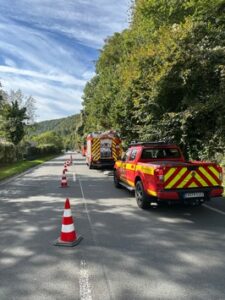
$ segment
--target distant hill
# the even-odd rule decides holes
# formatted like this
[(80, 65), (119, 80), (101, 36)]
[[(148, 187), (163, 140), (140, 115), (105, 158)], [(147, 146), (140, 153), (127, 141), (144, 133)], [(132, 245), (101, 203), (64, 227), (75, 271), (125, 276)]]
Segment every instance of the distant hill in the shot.
[(80, 114), (76, 114), (65, 118), (51, 120), (39, 122), (34, 124), (34, 125), (28, 127), (28, 131), (27, 135), (30, 136), (34, 136), (38, 135), (47, 131), (53, 131), (57, 133), (63, 138), (65, 146), (69, 148), (74, 147), (76, 139), (75, 135), (77, 127), (79, 126), (81, 121), (80, 118)]

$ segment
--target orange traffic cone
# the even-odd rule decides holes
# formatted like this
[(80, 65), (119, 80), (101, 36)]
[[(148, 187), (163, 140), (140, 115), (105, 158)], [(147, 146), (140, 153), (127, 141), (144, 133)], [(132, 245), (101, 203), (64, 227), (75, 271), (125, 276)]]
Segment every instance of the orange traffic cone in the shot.
[(70, 161), (68, 159), (66, 162), (67, 167), (68, 166), (70, 166)]
[(64, 187), (68, 187), (67, 177), (66, 176), (64, 171), (61, 179), (61, 187), (63, 188)]
[(67, 166), (66, 162), (65, 164), (64, 162), (64, 169), (66, 173), (68, 171)]
[(73, 219), (71, 211), (69, 199), (67, 198), (65, 202), (64, 211), (62, 219), (62, 225), (60, 237), (54, 242), (55, 247), (56, 246), (62, 246), (71, 247), (75, 246), (79, 244), (83, 238), (80, 236), (78, 237), (75, 230), (74, 226)]

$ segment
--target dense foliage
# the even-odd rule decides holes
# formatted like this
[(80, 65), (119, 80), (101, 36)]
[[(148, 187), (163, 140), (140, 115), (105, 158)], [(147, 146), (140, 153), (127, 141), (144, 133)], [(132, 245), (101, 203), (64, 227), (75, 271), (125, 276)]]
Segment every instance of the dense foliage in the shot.
[(0, 138), (13, 143), (14, 145), (18, 145), (22, 140), (26, 132), (26, 126), (29, 122), (32, 123), (34, 119), (35, 115), (35, 104), (34, 106), (35, 100), (31, 97), (25, 97), (20, 90), (15, 91), (11, 90), (9, 94), (2, 90), (0, 85), (0, 121), (1, 119), (0, 128)]
[(60, 136), (63, 146), (61, 146), (65, 149), (73, 149), (77, 147), (77, 143), (79, 143), (79, 138), (77, 134), (76, 133), (80, 123), (81, 118), (79, 114), (71, 116), (64, 118), (58, 119), (39, 122), (31, 126), (28, 126), (27, 140), (28, 140), (32, 139), (36, 141), (43, 138), (46, 134), (49, 135), (49, 132), (54, 132), (58, 136)]
[(3, 120), (2, 129), (5, 133), (5, 137), (15, 145), (18, 145), (20, 141), (21, 141), (25, 134), (25, 122), (28, 118), (26, 114), (26, 108), (24, 107), (20, 108), (18, 103), (16, 100), (15, 102), (7, 103), (4, 106)]
[(128, 143), (132, 140), (154, 140), (169, 139), (179, 144), (190, 158), (214, 159), (217, 154), (223, 152), (225, 147), (225, 26), (225, 0), (135, 0), (132, 6), (132, 20), (129, 28), (121, 33), (116, 33), (106, 41), (96, 65), (96, 74), (85, 87), (83, 99), (84, 113), (82, 133), (84, 134), (90, 131), (113, 128), (120, 131), (124, 140)]
[(15, 145), (12, 143), (0, 141), (0, 163), (11, 163), (16, 161), (17, 153)]

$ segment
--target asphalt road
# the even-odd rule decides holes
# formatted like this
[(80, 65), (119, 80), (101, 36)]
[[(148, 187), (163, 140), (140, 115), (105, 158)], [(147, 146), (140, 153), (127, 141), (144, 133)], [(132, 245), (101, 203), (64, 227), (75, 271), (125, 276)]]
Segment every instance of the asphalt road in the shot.
[[(110, 172), (88, 169), (83, 158), (79, 154), (73, 155), (75, 165), (71, 166), (68, 174), (69, 188), (59, 188), (64, 161), (69, 158), (69, 154), (44, 164), (16, 178), (0, 184), (0, 300), (72, 299), (91, 300), (108, 300), (191, 299), (198, 300), (225, 299), (225, 198), (214, 199), (205, 206), (195, 208), (180, 206), (153, 208), (147, 211), (140, 210), (137, 206), (134, 195), (126, 190), (114, 188)], [(61, 222), (65, 200), (69, 196), (77, 234), (83, 236), (83, 241), (75, 248), (65, 248), (53, 246), (54, 240), (60, 236)]]

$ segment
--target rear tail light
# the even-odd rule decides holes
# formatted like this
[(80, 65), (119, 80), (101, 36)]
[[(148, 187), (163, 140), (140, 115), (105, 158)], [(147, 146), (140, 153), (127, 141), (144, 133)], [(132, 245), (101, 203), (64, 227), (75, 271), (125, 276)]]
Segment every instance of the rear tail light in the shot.
[(164, 181), (164, 174), (163, 169), (157, 168), (157, 170), (156, 168), (154, 172), (156, 176), (157, 177), (159, 182), (163, 183)]

